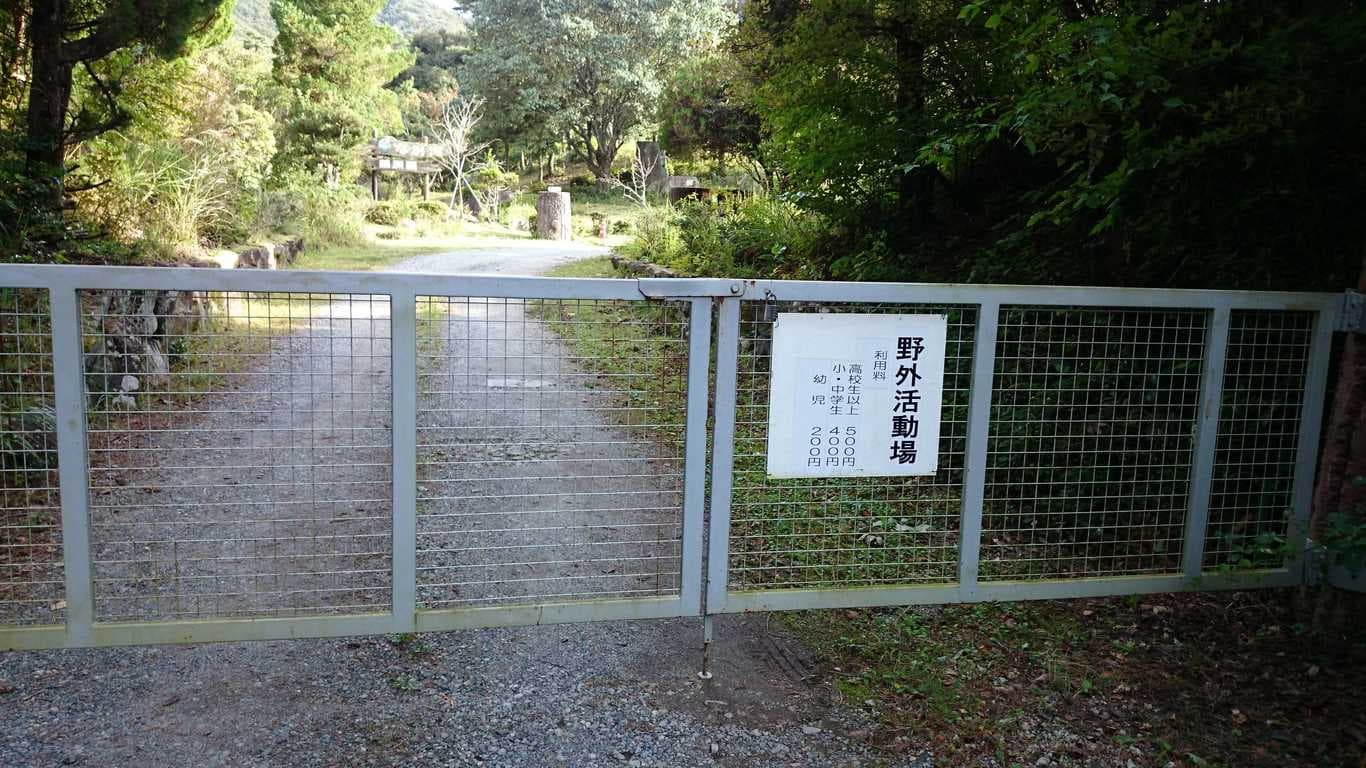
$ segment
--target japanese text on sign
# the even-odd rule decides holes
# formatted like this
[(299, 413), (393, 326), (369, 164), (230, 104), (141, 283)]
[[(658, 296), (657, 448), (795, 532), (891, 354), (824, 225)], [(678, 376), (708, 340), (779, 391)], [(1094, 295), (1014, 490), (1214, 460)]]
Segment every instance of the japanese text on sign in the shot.
[(767, 465), (769, 475), (776, 477), (817, 477), (931, 475), (937, 471), (943, 375), (947, 322), (941, 315), (880, 315), (780, 313), (775, 324), (772, 354)]

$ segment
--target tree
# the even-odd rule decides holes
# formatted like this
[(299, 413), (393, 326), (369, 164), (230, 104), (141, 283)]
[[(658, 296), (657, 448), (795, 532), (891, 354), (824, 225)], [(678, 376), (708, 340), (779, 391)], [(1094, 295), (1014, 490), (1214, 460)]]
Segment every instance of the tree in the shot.
[(647, 158), (638, 150), (633, 156), (632, 160), (629, 185), (617, 176), (606, 177), (609, 185), (619, 191), (634, 204), (643, 209), (650, 208), (649, 193), (649, 182), (658, 167), (661, 155), (657, 154), (651, 155)]
[(271, 10), (280, 32), (275, 40), (273, 77), (277, 90), (277, 122), (281, 126), (276, 171), (303, 169), (334, 178), (348, 177), (359, 170), (360, 147), (375, 131), (394, 131), (401, 127), (397, 95), (382, 87), (413, 62), (411, 53), (401, 47), (396, 32), (374, 22), (384, 0), (272, 0)]
[(454, 177), (454, 186), (448, 208), (453, 211), (464, 210), (464, 190), (469, 184), (468, 176), (471, 162), (489, 146), (489, 142), (476, 142), (473, 135), (481, 120), (484, 102), (482, 98), (451, 94), (445, 99), (437, 127), (437, 138), (443, 148), (438, 162)]
[(488, 98), (495, 126), (511, 134), (528, 133), (549, 125), (584, 156), (591, 172), (600, 178), (610, 175), (611, 162), (630, 133), (653, 115), (664, 72), (696, 50), (706, 51), (726, 24), (727, 14), (718, 0), (474, 0), (470, 5), (475, 51), (469, 60), (470, 88)]
[(496, 157), (489, 153), (478, 166), (474, 168), (470, 175), (472, 181), (471, 188), (479, 209), (478, 213), (481, 218), (490, 221), (497, 221), (502, 203), (511, 197), (511, 193), (518, 182), (517, 174), (504, 169)]
[(938, 125), (938, 117), (949, 105), (972, 99), (990, 77), (989, 63), (983, 60), (985, 32), (960, 22), (958, 0), (884, 2), (880, 0), (759, 0), (748, 7), (741, 28), (729, 42), (728, 53), (747, 70), (741, 88), (762, 120), (765, 158), (781, 166), (788, 189), (802, 195), (804, 204), (844, 224), (861, 240), (888, 239), (897, 250), (911, 249), (919, 242), (933, 239), (943, 186), (937, 166), (916, 164), (917, 152)]
[(109, 233), (127, 239), (141, 239), (161, 248), (210, 242), (228, 242), (248, 236), (275, 150), (273, 118), (259, 104), (270, 71), (270, 62), (232, 40), (202, 49), (177, 61), (155, 67), (147, 74), (175, 93), (176, 101), (168, 104), (159, 92), (134, 99), (128, 126), (84, 143), (79, 150), (80, 175), (90, 188), (74, 195), (81, 212)]
[(760, 159), (760, 121), (752, 106), (743, 97), (742, 75), (731, 58), (715, 55), (686, 62), (671, 75), (661, 95), (658, 113), (663, 146), (673, 157), (694, 158), (702, 155), (711, 156), (721, 168), (729, 156), (739, 159), (758, 184), (767, 186), (767, 175)]
[(458, 78), (457, 74), (469, 52), (470, 35), (442, 29), (417, 32), (411, 39), (410, 46), (414, 54), (414, 63), (399, 74), (390, 86), (398, 86), (411, 81), (415, 90), (428, 93), (436, 93), (456, 87)]
[(1262, 288), (1329, 288), (1353, 284), (1366, 222), (1356, 211), (1365, 184), (1359, 137), (1366, 132), (1366, 9), (1360, 1), (1210, 3), (1199, 0), (1134, 0), (1125, 3), (1066, 0), (903, 0), (754, 0), (726, 49), (745, 69), (741, 92), (761, 119), (763, 158), (779, 167), (791, 198), (838, 223), (844, 240), (827, 272), (844, 278)]
[(1267, 288), (1338, 288), (1355, 285), (1366, 227), (1358, 211), (1365, 180), (1360, 137), (1366, 133), (1366, 6), (1359, 2), (1260, 2), (1237, 3), (1161, 2), (1123, 4), (1120, 10), (1082, 14), (1047, 3), (969, 4), (963, 22), (988, 32), (1002, 79), (971, 108), (954, 108), (918, 159), (947, 168), (943, 147), (955, 147), (959, 153), (987, 159), (994, 144), (1009, 143), (1030, 172), (1004, 191), (1014, 203), (998, 207), (996, 247), (971, 265), (982, 277), (1018, 279), (1026, 266), (1032, 280), (1167, 286)]
[[(51, 203), (60, 204), (67, 146), (120, 126), (127, 119), (119, 105), (120, 83), (100, 77), (95, 63), (121, 50), (139, 45), (165, 59), (180, 54), (190, 39), (213, 28), (220, 19), (223, 0), (107, 0), (83, 3), (58, 0), (32, 0), (26, 35), (31, 53), (29, 65), (30, 77), (25, 131), (27, 173), (32, 179), (51, 178)], [(107, 107), (97, 118), (92, 112), (79, 113), (76, 120), (67, 119), (73, 92), (74, 71), (80, 66)]]

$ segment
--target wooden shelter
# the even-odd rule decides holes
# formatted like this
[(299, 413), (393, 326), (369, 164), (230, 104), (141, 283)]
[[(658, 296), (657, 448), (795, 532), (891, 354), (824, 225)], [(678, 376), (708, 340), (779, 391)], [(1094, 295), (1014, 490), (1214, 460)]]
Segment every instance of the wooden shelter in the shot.
[(423, 200), (429, 199), (432, 180), (443, 169), (439, 161), (446, 151), (445, 145), (426, 141), (418, 142), (400, 140), (390, 136), (372, 138), (365, 164), (370, 175), (372, 199), (379, 200), (381, 192), (380, 173), (387, 172), (422, 175)]

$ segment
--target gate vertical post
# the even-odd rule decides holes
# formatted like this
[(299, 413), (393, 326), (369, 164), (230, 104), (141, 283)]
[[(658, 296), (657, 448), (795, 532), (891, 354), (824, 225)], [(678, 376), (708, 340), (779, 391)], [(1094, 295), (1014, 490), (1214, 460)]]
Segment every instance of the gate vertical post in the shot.
[(94, 617), (89, 508), (86, 402), (79, 291), (71, 286), (54, 286), (49, 291), (54, 379), (54, 401), (56, 416), (58, 467), (66, 609), (66, 645), (71, 646), (90, 646)]
[(1192, 453), (1193, 458), (1182, 554), (1183, 575), (1190, 580), (1198, 579), (1202, 574), (1219, 425), (1231, 314), (1229, 306), (1222, 305), (1213, 309), (1207, 322), (1205, 350)]
[(737, 297), (722, 297), (720, 301), (717, 324), (716, 385), (714, 404), (714, 424), (712, 458), (712, 475), (708, 551), (708, 575), (706, 609), (707, 615), (717, 613), (724, 608), (728, 584), (728, 559), (731, 510), (733, 460), (735, 429), (740, 307), (741, 299)]
[(392, 462), (391, 471), (392, 501), (392, 576), (391, 585), (393, 632), (412, 632), (415, 628), (416, 608), (416, 438), (417, 381), (416, 364), (416, 297), (411, 291), (394, 291), (390, 297), (391, 399), (392, 416), (391, 421)]
[(1304, 382), (1305, 394), (1301, 413), (1291, 500), (1291, 514), (1287, 531), (1287, 541), (1290, 553), (1286, 563), (1287, 570), (1298, 575), (1302, 582), (1309, 581), (1312, 575), (1308, 566), (1312, 561), (1306, 548), (1316, 472), (1329, 370), (1333, 335), (1337, 321), (1337, 309), (1333, 308), (1321, 308), (1314, 317), (1314, 334), (1311, 341)]
[(712, 299), (708, 298), (692, 298), (690, 302), (689, 345), (685, 439), (683, 524), (680, 597), (684, 611), (695, 610), (698, 616), (703, 612), (702, 570), (706, 492), (706, 427), (709, 400), (708, 395), (710, 372)]
[(984, 301), (979, 306), (974, 341), (966, 442), (964, 481), (959, 536), (958, 576), (960, 600), (971, 601), (977, 597), (986, 464), (1000, 305), (998, 301)]

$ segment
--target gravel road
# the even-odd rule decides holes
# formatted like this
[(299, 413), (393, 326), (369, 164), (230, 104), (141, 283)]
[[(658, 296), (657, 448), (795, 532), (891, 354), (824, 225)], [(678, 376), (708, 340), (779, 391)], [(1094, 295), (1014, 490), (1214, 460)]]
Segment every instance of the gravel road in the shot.
[[(701, 633), (699, 619), (532, 627), (400, 637), (0, 654), (0, 765), (195, 766), (679, 766), (930, 765), (928, 757), (868, 748), (875, 714), (839, 701), (820, 666), (791, 638), (761, 615), (718, 620), (714, 679), (697, 679)], [(518, 380), (548, 381), (587, 415), (571, 427), (614, 445), (600, 473), (617, 477), (668, 469), (624, 447), (631, 442), (607, 414), (594, 413), (592, 393), (564, 392), (566, 379), (579, 375), (561, 346), (532, 318), (502, 314), (502, 327), (529, 329), (537, 339), (533, 368), (517, 370)], [(314, 400), (285, 402), (291, 412), (308, 414), (308, 431), (355, 441), (387, 408), (382, 349), (369, 346), (356, 371), (329, 367), (318, 394), (344, 395), (340, 418), (334, 407), (323, 424)], [(403, 272), (535, 274), (567, 261), (598, 255), (602, 249), (546, 243), (517, 244), (411, 258), (393, 268)], [(424, 426), (449, 440), (473, 418), (482, 433), (508, 425), (472, 416), (493, 389), (506, 389), (509, 338), (501, 338), (459, 385), (449, 384), (439, 420)], [(330, 526), (340, 525), (366, 547), (326, 551), (351, 562), (375, 550), (360, 509), (335, 509), (382, 486), (388, 475), (319, 474), (328, 463), (326, 451), (314, 453), (306, 483), (291, 475), (287, 483), (341, 494), (323, 498)], [(383, 335), (377, 315), (312, 324), (272, 348), (271, 358), (308, 356), (307, 350)], [(461, 492), (432, 494), (436, 514), (465, 515), (469, 499), (510, 489), (496, 477), (473, 480), (466, 465), (436, 465), (428, 483)], [(114, 524), (160, 539), (166, 521), (141, 518), (129, 495), (162, 481), (150, 473), (140, 481), (111, 488), (99, 503)], [(153, 570), (126, 574), (132, 595), (115, 615), (167, 611), (164, 574)], [(369, 603), (364, 594), (384, 594), (383, 566), (353, 584), (325, 584), (305, 592), (333, 607)], [(493, 454), (519, 483), (533, 462), (546, 476), (576, 466), (567, 459), (541, 457), (505, 451)], [(474, 337), (448, 336), (427, 373), (437, 384), (451, 377), (450, 361), (469, 356)], [(575, 589), (573, 574), (542, 568), (523, 571), (526, 595), (547, 583)], [(248, 496), (272, 485), (264, 476), (256, 490), (230, 491), (240, 519), (268, 514), (271, 506)], [(500, 411), (515, 414), (544, 399), (535, 386), (500, 393)], [(525, 529), (491, 541), (494, 546), (524, 546), (546, 520), (523, 514)], [(456, 544), (429, 546), (440, 569), (469, 567)], [(185, 608), (186, 615), (260, 611), (261, 605), (229, 603)], [(268, 401), (231, 429), (250, 432), (282, 404)], [(621, 515), (576, 518), (585, 530), (613, 530)], [(289, 572), (320, 550), (270, 554)], [(453, 586), (442, 598), (447, 602), (479, 601), (485, 593)], [(489, 308), (466, 309), (465, 320), (490, 324)], [(596, 534), (582, 545), (614, 545), (613, 533)], [(219, 486), (217, 478), (191, 473), (195, 485)], [(250, 583), (277, 601), (286, 590)], [(307, 539), (275, 528), (270, 539)], [(186, 445), (202, 449), (203, 434)], [(220, 593), (228, 587), (205, 576)], [(658, 525), (650, 516), (635, 524)]]

